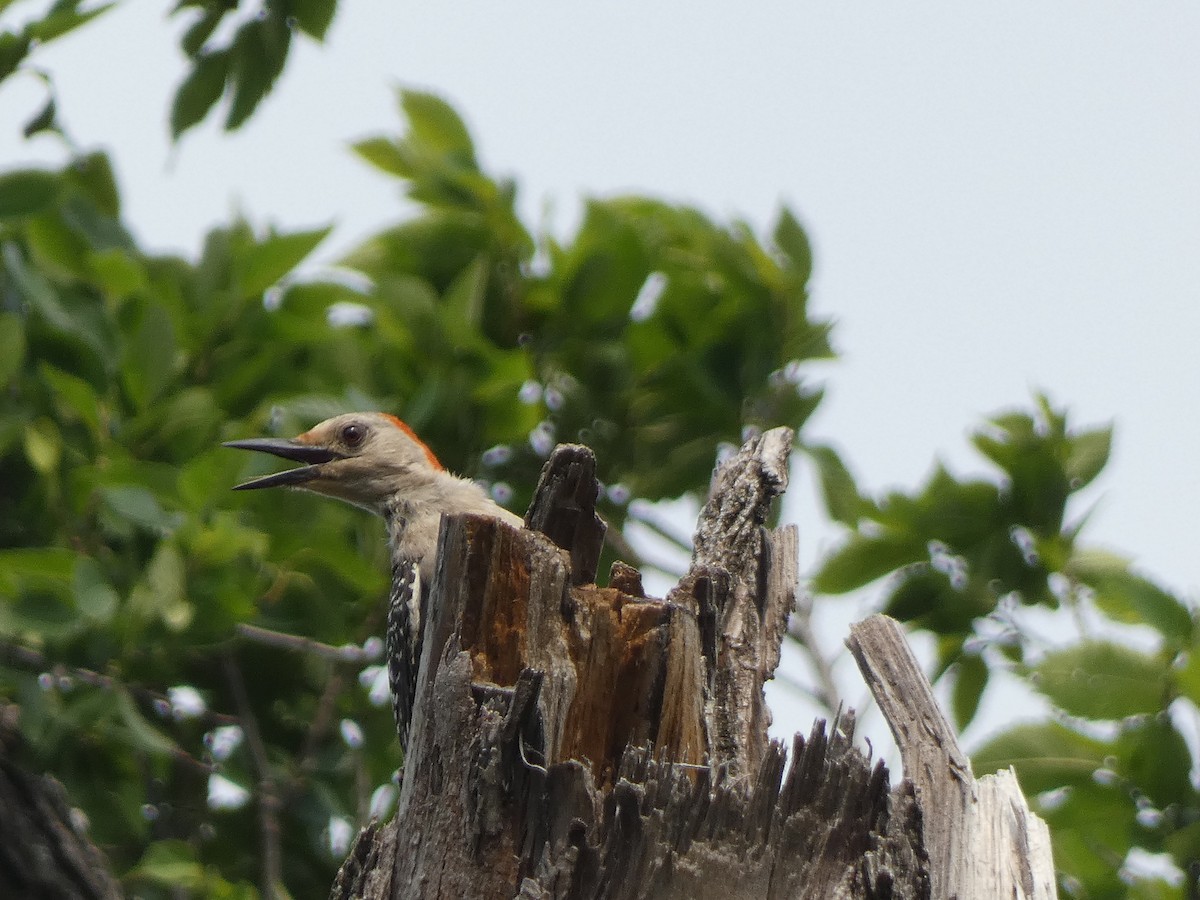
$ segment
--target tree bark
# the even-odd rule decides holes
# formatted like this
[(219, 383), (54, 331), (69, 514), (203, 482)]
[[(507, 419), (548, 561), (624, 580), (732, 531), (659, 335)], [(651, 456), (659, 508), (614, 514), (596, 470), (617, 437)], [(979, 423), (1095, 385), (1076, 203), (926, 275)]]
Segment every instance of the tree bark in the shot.
[(17, 714), (16, 706), (8, 706), (0, 712), (0, 759), (0, 897), (25, 898), (29, 900), (116, 900), (123, 895), (108, 868), (106, 858), (88, 839), (81, 812), (71, 809), (61, 784), (49, 777), (30, 774), (18, 766), (9, 755), (8, 744), (17, 739), (15, 725), (6, 719)]
[(617, 563), (606, 589), (591, 583), (604, 528), (595, 515), (594, 469), (587, 448), (560, 448), (548, 463), (523, 531), (478, 516), (444, 519), (397, 814), (390, 824), (363, 829), (332, 890), (334, 898), (723, 898), (930, 898), (932, 867), (922, 840), (930, 828), (922, 801), (934, 795), (923, 781), (890, 789), (887, 769), (855, 748), (852, 711), (793, 739), (790, 769), (783, 744), (768, 740), (763, 682), (772, 675), (797, 587), (796, 528), (765, 529), (770, 504), (786, 489), (791, 432), (778, 428), (750, 441), (717, 472), (697, 530), (692, 568), (666, 599), (646, 598), (635, 572)]
[(1049, 833), (1046, 824), (1030, 811), (1011, 769), (975, 780), (968, 757), (960, 749), (951, 726), (936, 701), (931, 686), (904, 639), (897, 621), (879, 614), (853, 626), (847, 642), (892, 731), (923, 814), (921, 835), (929, 857), (933, 897), (997, 897), (1045, 900), (1057, 896)]

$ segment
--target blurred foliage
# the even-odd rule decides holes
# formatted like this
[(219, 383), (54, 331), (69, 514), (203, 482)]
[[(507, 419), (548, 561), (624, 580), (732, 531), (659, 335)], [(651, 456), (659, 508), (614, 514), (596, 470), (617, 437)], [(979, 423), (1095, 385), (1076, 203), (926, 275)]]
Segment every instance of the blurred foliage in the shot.
[[(185, 25), (178, 44), (190, 67), (174, 94), (169, 121), (171, 136), (176, 139), (210, 115), (222, 99), (226, 97), (223, 126), (227, 131), (241, 127), (260, 106), (285, 68), (294, 35), (301, 34), (319, 42), (323, 41), (336, 12), (336, 0), (261, 0), (247, 3), (236, 0), (179, 0), (170, 10), (170, 15), (181, 17)], [(45, 82), (49, 95), (45, 105), (30, 118), (24, 129), (27, 136), (45, 130), (62, 131), (56, 117), (56, 103), (49, 75), (35, 64), (33, 58), (38, 48), (68, 33), (114, 7), (120, 0), (90, 4), (84, 0), (55, 0), (17, 25), (4, 23), (0, 31), (0, 82), (21, 70)], [(16, 1), (0, 0), (0, 15)]]
[[(1077, 496), (1108, 463), (1112, 428), (1070, 429), (1067, 414), (1039, 395), (1032, 411), (1012, 411), (992, 418), (972, 437), (975, 448), (998, 470), (998, 477), (962, 480), (938, 465), (926, 485), (912, 494), (894, 491), (876, 501), (864, 495), (839, 455), (830, 446), (809, 446), (829, 516), (848, 528), (847, 539), (827, 556), (813, 578), (815, 590), (837, 594), (859, 589), (882, 578), (883, 611), (937, 636), (935, 676), (950, 680), (952, 711), (960, 728), (973, 721), (992, 676), (1001, 670), (1017, 676), (1052, 708), (1052, 717), (1044, 723), (1016, 725), (989, 740), (973, 757), (977, 775), (1013, 765), (1037, 812), (1049, 822), (1064, 895), (1085, 898), (1186, 897), (1186, 885), (1129, 868), (1129, 853), (1161, 854), (1193, 881), (1200, 862), (1200, 801), (1192, 775), (1196, 763), (1183, 735), (1195, 733), (1200, 692), (1200, 638), (1191, 606), (1132, 568), (1129, 561), (1079, 541), (1089, 514), (1069, 516)], [(1048, 621), (1055, 634), (1048, 640), (1036, 623)]]
[(399, 755), (378, 673), (356, 654), (351, 662), (249, 642), (234, 631), (239, 623), (377, 653), (388, 567), (381, 525), (358, 511), (301, 494), (233, 495), (228, 489), (264, 462), (219, 448), (222, 439), (299, 431), (334, 412), (373, 407), (401, 414), (457, 470), (486, 479), (498, 497), (521, 511), (555, 440), (584, 440), (596, 448), (607, 490), (602, 512), (619, 529), (632, 498), (656, 499), (706, 489), (717, 444), (738, 441), (746, 427), (803, 424), (820, 397), (800, 377), (805, 360), (830, 355), (826, 327), (805, 314), (810, 257), (802, 229), (785, 211), (768, 246), (743, 225), (719, 226), (695, 211), (635, 197), (591, 202), (577, 234), (568, 242), (530, 233), (514, 211), (515, 187), (481, 172), (467, 130), (449, 106), (426, 94), (401, 97), (410, 128), (403, 136), (364, 141), (357, 152), (402, 183), (419, 207), (416, 216), (365, 241), (334, 271), (296, 272), (327, 231), (260, 232), (241, 221), (210, 232), (196, 261), (152, 255), (140, 249), (122, 223), (118, 188), (104, 154), (80, 155), (62, 170), (21, 169), (0, 174), (0, 695), (19, 706), (27, 765), (53, 771), (91, 820), (93, 836), (139, 896), (254, 896), (262, 879), (259, 814), (278, 803), (285, 883), (294, 897), (325, 892), (350, 834), (386, 796)]

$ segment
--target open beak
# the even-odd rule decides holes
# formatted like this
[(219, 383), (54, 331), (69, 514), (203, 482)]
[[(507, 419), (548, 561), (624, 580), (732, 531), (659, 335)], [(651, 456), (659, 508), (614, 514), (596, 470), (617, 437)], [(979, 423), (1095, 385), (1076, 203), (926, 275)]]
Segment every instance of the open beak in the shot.
[(233, 490), (247, 490), (281, 486), (299, 486), (318, 477), (321, 464), (346, 458), (344, 454), (327, 448), (307, 444), (291, 439), (253, 438), (226, 442), (222, 445), (231, 448), (264, 452), (286, 459), (307, 464), (300, 467), (255, 479), (235, 486)]

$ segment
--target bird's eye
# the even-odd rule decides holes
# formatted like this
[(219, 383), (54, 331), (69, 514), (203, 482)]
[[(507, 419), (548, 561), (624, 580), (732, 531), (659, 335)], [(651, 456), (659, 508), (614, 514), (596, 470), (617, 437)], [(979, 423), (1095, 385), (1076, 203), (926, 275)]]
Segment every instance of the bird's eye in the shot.
[(366, 430), (365, 426), (357, 423), (351, 423), (344, 426), (341, 431), (341, 437), (344, 443), (350, 447), (356, 447), (361, 444), (365, 436)]

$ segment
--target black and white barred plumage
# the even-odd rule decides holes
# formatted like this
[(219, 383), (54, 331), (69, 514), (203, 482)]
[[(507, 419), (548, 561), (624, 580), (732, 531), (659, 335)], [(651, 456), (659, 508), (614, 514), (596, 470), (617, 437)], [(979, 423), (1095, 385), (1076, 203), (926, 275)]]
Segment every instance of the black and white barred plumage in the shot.
[(423, 633), (420, 608), (423, 583), (418, 565), (411, 559), (402, 558), (392, 561), (392, 584), (388, 603), (386, 636), (385, 640), (389, 685), (391, 691), (393, 712), (401, 748), (407, 749), (408, 730), (413, 712)]

